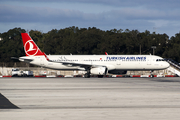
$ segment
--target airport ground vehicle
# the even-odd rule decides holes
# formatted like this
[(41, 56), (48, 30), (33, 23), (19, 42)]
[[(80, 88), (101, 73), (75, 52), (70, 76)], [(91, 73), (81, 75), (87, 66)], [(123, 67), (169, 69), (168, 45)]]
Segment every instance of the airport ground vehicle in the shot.
[(13, 68), (12, 71), (12, 77), (33, 77), (33, 71), (26, 71), (20, 70), (17, 68)]

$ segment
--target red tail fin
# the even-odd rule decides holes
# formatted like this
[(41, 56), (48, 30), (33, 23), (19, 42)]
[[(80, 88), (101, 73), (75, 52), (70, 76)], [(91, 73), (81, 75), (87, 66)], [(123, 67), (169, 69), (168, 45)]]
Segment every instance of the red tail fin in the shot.
[(22, 38), (25, 52), (26, 54), (26, 56), (39, 56), (44, 55), (41, 50), (40, 50), (36, 44), (32, 39), (27, 33), (21, 33)]
[(49, 61), (49, 59), (45, 53), (43, 52), (44, 55), (47, 61)]

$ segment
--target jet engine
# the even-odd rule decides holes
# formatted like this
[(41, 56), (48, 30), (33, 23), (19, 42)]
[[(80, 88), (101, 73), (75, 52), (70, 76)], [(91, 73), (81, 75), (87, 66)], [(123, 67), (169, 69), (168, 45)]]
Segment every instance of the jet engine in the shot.
[(96, 68), (92, 68), (90, 71), (91, 74), (100, 75), (105, 75), (107, 72), (107, 68), (105, 67), (98, 67)]

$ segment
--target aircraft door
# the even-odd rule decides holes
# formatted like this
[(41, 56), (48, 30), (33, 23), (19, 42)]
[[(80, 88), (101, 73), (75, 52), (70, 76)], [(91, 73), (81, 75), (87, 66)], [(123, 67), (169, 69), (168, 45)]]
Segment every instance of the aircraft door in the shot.
[(147, 65), (151, 65), (151, 56), (147, 58)]
[(121, 61), (123, 60), (117, 60), (117, 65), (121, 65)]

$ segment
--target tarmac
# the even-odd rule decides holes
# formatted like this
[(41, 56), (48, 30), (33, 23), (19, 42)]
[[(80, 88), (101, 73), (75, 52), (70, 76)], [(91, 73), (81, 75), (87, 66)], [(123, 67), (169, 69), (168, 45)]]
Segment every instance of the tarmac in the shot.
[(171, 78), (166, 78), (0, 78), (0, 120), (10, 120), (14, 119), (21, 120), (55, 120), (59, 119), (68, 120), (136, 120), (146, 120), (150, 119), (157, 120), (179, 120), (180, 116), (180, 81), (179, 77), (175, 77)]

